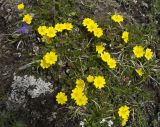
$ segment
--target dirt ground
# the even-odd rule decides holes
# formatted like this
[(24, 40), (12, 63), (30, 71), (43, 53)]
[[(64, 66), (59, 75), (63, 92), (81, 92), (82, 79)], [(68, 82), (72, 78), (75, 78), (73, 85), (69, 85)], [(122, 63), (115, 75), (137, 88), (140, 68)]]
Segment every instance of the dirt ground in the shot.
[[(5, 94), (7, 88), (8, 90), (8, 88), (12, 81), (12, 76), (18, 66), (17, 61), (18, 63), (17, 55), (18, 55), (16, 50), (14, 46), (10, 43), (8, 39), (10, 33), (11, 34), (13, 32), (13, 29), (11, 29), (12, 31), (10, 31), (9, 25), (11, 27), (10, 23), (13, 23), (11, 17), (12, 19), (12, 10), (10, 4), (6, 3), (6, 4), (1, 1), (2, 3), (0, 5), (1, 9), (0, 14), (3, 14), (0, 17), (0, 50), (0, 78), (0, 86), (1, 88), (0, 93), (0, 97), (3, 97)], [(10, 11), (8, 12), (7, 13), (7, 8)]]

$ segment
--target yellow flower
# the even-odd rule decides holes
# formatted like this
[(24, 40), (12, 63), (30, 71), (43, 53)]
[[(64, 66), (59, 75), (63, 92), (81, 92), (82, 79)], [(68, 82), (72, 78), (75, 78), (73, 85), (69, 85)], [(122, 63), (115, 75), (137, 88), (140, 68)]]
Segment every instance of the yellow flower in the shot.
[(125, 126), (127, 121), (128, 121), (129, 116), (130, 112), (129, 107), (125, 105), (123, 106), (121, 106), (118, 111), (119, 118), (120, 116), (122, 119), (122, 126)]
[(79, 106), (85, 106), (88, 102), (88, 97), (87, 99), (86, 95), (81, 95), (83, 96), (78, 96), (76, 99), (76, 104)]
[(57, 57), (58, 57), (54, 51), (51, 51), (51, 52), (44, 54), (46, 55), (42, 58), (44, 59), (46, 63), (51, 65), (56, 63), (57, 59)]
[(143, 70), (140, 68), (141, 69), (136, 69), (136, 71), (140, 77), (144, 74)]
[(26, 22), (27, 24), (31, 24), (32, 20), (32, 16), (28, 14), (26, 14), (23, 18), (23, 22)]
[(128, 106), (124, 105), (125, 106), (121, 106), (118, 111), (118, 114), (120, 117), (125, 119), (126, 117), (130, 117), (129, 116), (130, 111)]
[(57, 56), (55, 52), (51, 51), (51, 52), (46, 53), (43, 58), (40, 62), (40, 65), (43, 69), (48, 68), (52, 65), (56, 63), (57, 59), (58, 56)]
[(82, 88), (77, 87), (73, 89), (71, 94), (71, 98), (75, 100), (78, 98), (76, 97), (83, 96), (84, 95), (83, 90)]
[(122, 119), (122, 126), (125, 126), (128, 120), (129, 119)]
[(114, 22), (119, 22), (117, 23), (123, 22), (124, 19), (122, 15), (114, 15), (111, 17)]
[(55, 30), (59, 32), (62, 32), (65, 28), (64, 24), (57, 23), (55, 26)]
[(109, 68), (113, 69), (116, 68), (117, 63), (115, 59), (111, 58), (109, 59), (108, 59), (107, 63), (109, 67)]
[(124, 31), (122, 34), (122, 38), (126, 44), (128, 42), (128, 38), (129, 34), (127, 31)]
[(152, 59), (153, 55), (153, 53), (151, 49), (147, 48), (145, 52), (145, 58), (148, 60)]
[(85, 85), (85, 82), (81, 79), (77, 79), (76, 82), (76, 87), (83, 89), (84, 89)]
[(66, 104), (67, 100), (67, 95), (66, 97), (65, 93), (61, 92), (59, 92), (56, 97), (56, 99), (57, 103), (62, 105)]
[(93, 21), (93, 20), (89, 18), (86, 18), (84, 19), (82, 24), (84, 25), (82, 26), (86, 26), (86, 27), (89, 32), (93, 32), (95, 34), (93, 35), (99, 38), (103, 35), (103, 31), (102, 28), (98, 28), (98, 24)]
[(138, 46), (136, 45), (133, 49), (134, 55), (138, 58), (140, 58), (144, 56), (144, 48), (142, 46)]
[(24, 3), (19, 4), (17, 6), (18, 10), (23, 10), (24, 8)]
[(102, 44), (97, 44), (96, 47), (96, 51), (99, 53), (97, 54), (101, 54), (105, 49), (104, 45)]
[(104, 51), (104, 52), (101, 53), (101, 58), (104, 62), (108, 62), (107, 63), (109, 67), (109, 68), (113, 69), (116, 68), (117, 63), (115, 59), (111, 58), (110, 54), (109, 53)]
[(72, 31), (73, 27), (72, 23), (65, 23), (63, 24), (65, 29), (70, 31), (71, 29)]
[(87, 80), (90, 84), (91, 83), (94, 81), (94, 76), (90, 75), (87, 76)]
[(93, 20), (89, 18), (86, 18), (84, 19), (82, 24), (84, 25), (82, 26), (88, 26), (89, 24), (93, 24), (95, 22)]
[(39, 26), (38, 29), (38, 33), (42, 36), (46, 35), (47, 31), (47, 27), (45, 26)]
[(106, 83), (105, 78), (102, 76), (96, 76), (94, 80), (94, 84), (96, 88), (100, 89), (103, 88)]
[(111, 57), (109, 53), (104, 51), (105, 52), (101, 53), (101, 58), (104, 62), (108, 62), (109, 61)]
[(79, 106), (83, 106), (87, 104), (88, 100), (89, 99), (85, 96), (87, 95), (84, 95), (83, 89), (79, 87), (77, 87), (73, 89), (71, 94), (71, 98), (75, 100), (76, 104)]
[(51, 65), (45, 62), (46, 61), (42, 59), (40, 62), (40, 65), (43, 69), (48, 68), (51, 66)]
[[(89, 32), (92, 32), (95, 31), (97, 28), (98, 27), (97, 23), (95, 23), (94, 22), (87, 25), (87, 29)], [(97, 30), (97, 34), (98, 32), (100, 33), (101, 31), (99, 30), (99, 31)], [(100, 32), (99, 31), (100, 31)]]
[(69, 30), (69, 31), (73, 29), (73, 25), (71, 23), (67, 23), (61, 24), (63, 23), (57, 23), (55, 26), (55, 30), (59, 32), (62, 32), (64, 30)]
[(102, 28), (95, 28), (93, 32), (94, 32), (94, 36), (98, 37), (99, 38), (103, 35), (103, 31)]
[(51, 38), (55, 37), (57, 32), (55, 29), (56, 28), (50, 27), (48, 27), (47, 32), (47, 36)]

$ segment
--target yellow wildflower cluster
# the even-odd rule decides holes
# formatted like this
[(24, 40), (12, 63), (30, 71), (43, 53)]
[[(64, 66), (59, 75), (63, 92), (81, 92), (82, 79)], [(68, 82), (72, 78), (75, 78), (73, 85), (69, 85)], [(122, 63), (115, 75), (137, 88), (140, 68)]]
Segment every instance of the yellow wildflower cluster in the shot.
[(88, 75), (87, 80), (89, 83), (93, 83), (93, 84), (97, 89), (101, 89), (104, 88), (104, 87), (106, 83), (104, 76), (100, 76), (99, 74), (99, 76), (95, 76), (95, 77), (91, 75)]
[(112, 55), (108, 54), (110, 53), (105, 51), (104, 52), (105, 48), (103, 44), (97, 44), (96, 46), (96, 50), (98, 53), (99, 54), (100, 54), (101, 59), (105, 62), (106, 62), (109, 67), (109, 68), (114, 69), (116, 68), (117, 64), (116, 60), (110, 56)]
[(117, 64), (116, 60), (110, 56), (112, 55), (108, 54), (110, 53), (108, 52), (103, 51), (105, 52), (101, 53), (101, 55), (100, 55), (102, 60), (107, 63), (107, 65), (110, 67), (108, 68), (115, 69), (117, 65)]
[(43, 26), (39, 26), (38, 28), (38, 32), (42, 37), (51, 38), (55, 37), (57, 32), (55, 28), (51, 26), (49, 27)]
[(20, 3), (22, 4), (18, 4), (17, 7), (18, 10), (23, 10), (25, 6), (24, 7), (24, 3)]
[[(29, 14), (25, 14), (23, 17), (22, 22), (25, 22), (27, 24), (31, 24), (33, 17)], [(17, 9), (19, 10), (23, 10), (25, 6), (24, 3), (21, 3), (17, 5)]]
[[(56, 26), (44, 26), (46, 25), (39, 26), (37, 30), (39, 34), (40, 34), (42, 38), (42, 42), (51, 43), (52, 43), (52, 39), (57, 36), (57, 33), (62, 32), (66, 30), (70, 31), (73, 29), (73, 25), (71, 23), (65, 22), (67, 23), (58, 23), (54, 25)], [(83, 79), (77, 79), (75, 83), (76, 85), (74, 89), (72, 89), (71, 95), (71, 99), (73, 99), (78, 106), (85, 106), (88, 102), (88, 98), (86, 95), (86, 88), (85, 83)], [(110, 53), (106, 51), (105, 50), (105, 45), (101, 43), (96, 45), (96, 51), (100, 57), (111, 69), (115, 69), (117, 65), (117, 61), (113, 58), (112, 58)], [(103, 36), (103, 29), (99, 27), (97, 23), (93, 20), (89, 18), (84, 18), (82, 25), (86, 27), (89, 32), (93, 33), (95, 37), (99, 38)], [(56, 63), (58, 59), (58, 56), (55, 51), (51, 51), (46, 53), (40, 61), (40, 66), (44, 69), (48, 68)], [(152, 59), (153, 55), (154, 54), (150, 48), (145, 49), (144, 51), (144, 47), (137, 45), (133, 48), (133, 52), (136, 58), (140, 58), (144, 57), (148, 60)], [(86, 79), (87, 79), (88, 83), (92, 83), (97, 89), (101, 89), (105, 87), (106, 83), (105, 77), (101, 75), (96, 76), (90, 75), (88, 75)], [(130, 108), (126, 105), (122, 106), (118, 109), (118, 114), (122, 121), (122, 126), (125, 126), (129, 118), (130, 112)], [(67, 95), (63, 92), (59, 92), (56, 96), (56, 100), (58, 104), (65, 105), (68, 100)], [(124, 20), (123, 16), (115, 14), (111, 18), (114, 22), (119, 23), (123, 22)], [(28, 24), (31, 24), (33, 17), (29, 14), (24, 15), (24, 16), (22, 21)], [(129, 37), (129, 32), (127, 31), (123, 31), (121, 38), (123, 39), (124, 43), (128, 43)], [(144, 72), (142, 68), (137, 68), (139, 69), (135, 69), (136, 72), (140, 77), (143, 76)], [(25, 6), (24, 5), (23, 3), (17, 5), (17, 9), (19, 10), (23, 10)]]
[(129, 34), (127, 31), (124, 31), (122, 34), (122, 38), (126, 44), (128, 42)]
[(64, 94), (66, 93), (60, 92), (56, 95), (56, 99), (57, 103), (62, 105), (66, 104), (67, 100), (68, 100), (66, 95)]
[(40, 62), (40, 65), (43, 69), (48, 68), (52, 65), (54, 65), (57, 61), (57, 56), (58, 58), (57, 54), (53, 51), (46, 53), (43, 58)]
[(112, 15), (111, 19), (115, 22), (119, 22), (117, 23), (123, 22), (124, 19), (122, 15), (120, 15), (114, 14), (116, 15)]
[[(75, 102), (78, 106), (84, 106), (88, 103), (88, 99), (86, 95), (85, 94), (84, 89), (85, 91), (85, 84), (84, 80), (80, 79), (77, 79), (76, 82), (76, 87), (72, 90), (71, 97)], [(96, 88), (101, 89), (105, 86), (106, 82), (104, 77), (102, 76), (95, 76), (95, 77), (91, 75), (89, 75), (87, 76), (87, 80), (89, 83), (93, 83), (93, 84)]]
[(56, 29), (51, 26), (49, 27), (43, 26), (39, 26), (38, 28), (38, 32), (42, 37), (42, 42), (45, 42), (49, 44), (52, 42), (51, 38), (55, 37), (57, 32), (58, 31), (54, 30)]
[(26, 14), (26, 16), (25, 14), (22, 21), (28, 24), (31, 24), (33, 18), (32, 17), (30, 14)]
[(122, 126), (125, 126), (127, 122), (129, 117), (130, 111), (128, 106), (124, 105), (125, 106), (121, 106), (118, 111), (118, 114), (119, 116), (122, 120)]
[(56, 27), (49, 26), (51, 27), (43, 26), (39, 26), (38, 28), (38, 32), (42, 37), (42, 42), (51, 43), (51, 41), (52, 43), (51, 38), (54, 38), (56, 36), (57, 32), (63, 32), (65, 30), (69, 30), (69, 31), (73, 29), (73, 25), (70, 23), (66, 23), (62, 24), (58, 23), (54, 26)]
[(136, 58), (140, 58), (144, 56), (146, 56), (144, 57), (148, 60), (152, 59), (153, 55), (153, 53), (151, 49), (147, 48), (145, 52), (144, 49), (142, 46), (137, 46), (137, 45), (133, 48), (133, 52)]
[(62, 23), (64, 24), (60, 23), (57, 23), (55, 26), (56, 31), (59, 32), (63, 32), (64, 30), (68, 30), (69, 31), (73, 29), (73, 25), (70, 23)]
[(76, 87), (72, 90), (71, 97), (74, 101), (75, 99), (75, 103), (79, 106), (84, 106), (88, 103), (88, 99), (84, 92), (85, 84), (85, 82), (81, 79), (77, 79), (76, 82)]
[(103, 31), (102, 28), (99, 28), (97, 23), (95, 22), (93, 22), (95, 21), (89, 18), (85, 18), (83, 21), (82, 25), (83, 23), (83, 27), (84, 25), (86, 27), (88, 31), (92, 33), (93, 31), (94, 37), (95, 35), (98, 39), (99, 38), (103, 35)]

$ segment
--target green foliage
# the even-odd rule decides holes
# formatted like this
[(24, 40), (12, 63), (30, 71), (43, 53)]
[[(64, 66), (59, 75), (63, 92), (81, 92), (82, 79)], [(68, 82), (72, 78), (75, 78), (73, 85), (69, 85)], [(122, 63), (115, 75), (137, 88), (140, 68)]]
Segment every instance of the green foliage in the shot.
[[(93, 35), (87, 32), (81, 24), (83, 15), (82, 15), (80, 10), (76, 10), (77, 5), (71, 0), (63, 1), (65, 0), (55, 0), (54, 2), (50, 0), (39, 0), (32, 4), (34, 5), (28, 8), (27, 12), (31, 12), (34, 13), (33, 28), (35, 31), (39, 25), (55, 25), (55, 23), (60, 23), (69, 22), (73, 23), (74, 27), (73, 31), (60, 33), (53, 39), (53, 43), (50, 45), (44, 44), (40, 44), (40, 54), (33, 59), (41, 59), (46, 52), (55, 49), (59, 57), (58, 63), (47, 70), (43, 70), (39, 66), (37, 75), (46, 77), (50, 76), (54, 83), (55, 81), (54, 87), (62, 86), (62, 91), (64, 91), (70, 96), (71, 91), (75, 86), (75, 82), (77, 78), (83, 78), (86, 82), (86, 78), (89, 74), (96, 75), (104, 75), (107, 82), (106, 87), (102, 90), (96, 90), (92, 84), (87, 84), (87, 94), (89, 101), (86, 107), (82, 108), (77, 107), (70, 99), (67, 105), (70, 110), (68, 112), (74, 116), (83, 119), (85, 119), (85, 123), (87, 127), (96, 127), (105, 126), (108, 123), (100, 124), (100, 121), (104, 118), (114, 121), (114, 126), (121, 126), (121, 121), (118, 117), (118, 108), (122, 105), (127, 105), (131, 108), (131, 112), (129, 120), (127, 123), (127, 127), (151, 127), (155, 122), (155, 127), (156, 127), (157, 115), (155, 111), (157, 107), (156, 98), (158, 91), (154, 88), (159, 88), (159, 60), (154, 56), (153, 60), (149, 61), (143, 58), (139, 60), (133, 57), (133, 48), (136, 44), (141, 45), (146, 48), (148, 47), (152, 49), (156, 55), (159, 38), (156, 34), (156, 27), (152, 10), (149, 18), (149, 22), (145, 24), (128, 23), (116, 24), (111, 21), (104, 23), (97, 21), (100, 25), (103, 24), (102, 28), (104, 29), (104, 36), (100, 39), (93, 37)], [(106, 51), (110, 52), (113, 57), (117, 59), (118, 63), (116, 70), (109, 69), (106, 65), (97, 55), (95, 49), (98, 42), (106, 43)], [(122, 32), (125, 30), (129, 31), (129, 43), (125, 45), (121, 38)], [(120, 3), (133, 11), (134, 7), (130, 0), (121, 0)], [(134, 70), (141, 67), (145, 70), (145, 74), (140, 78)], [(85, 6), (89, 6), (90, 9), (96, 6), (90, 6), (85, 3)], [(157, 5), (155, 9), (160, 9)], [(110, 14), (106, 18), (110, 19)], [(15, 126), (21, 127), (21, 124)]]
[(0, 127), (27, 127), (25, 123), (21, 121), (17, 121), (16, 118), (17, 117), (13, 115), (16, 115), (10, 112), (4, 111), (0, 111)]

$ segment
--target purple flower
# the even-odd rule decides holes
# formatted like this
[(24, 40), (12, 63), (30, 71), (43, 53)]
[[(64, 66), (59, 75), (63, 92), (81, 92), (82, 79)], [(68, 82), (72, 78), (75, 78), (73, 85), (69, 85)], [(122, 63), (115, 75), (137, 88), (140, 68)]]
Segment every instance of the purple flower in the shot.
[(29, 32), (30, 27), (24, 22), (23, 21), (21, 28), (19, 30), (20, 33), (23, 33), (28, 34)]

